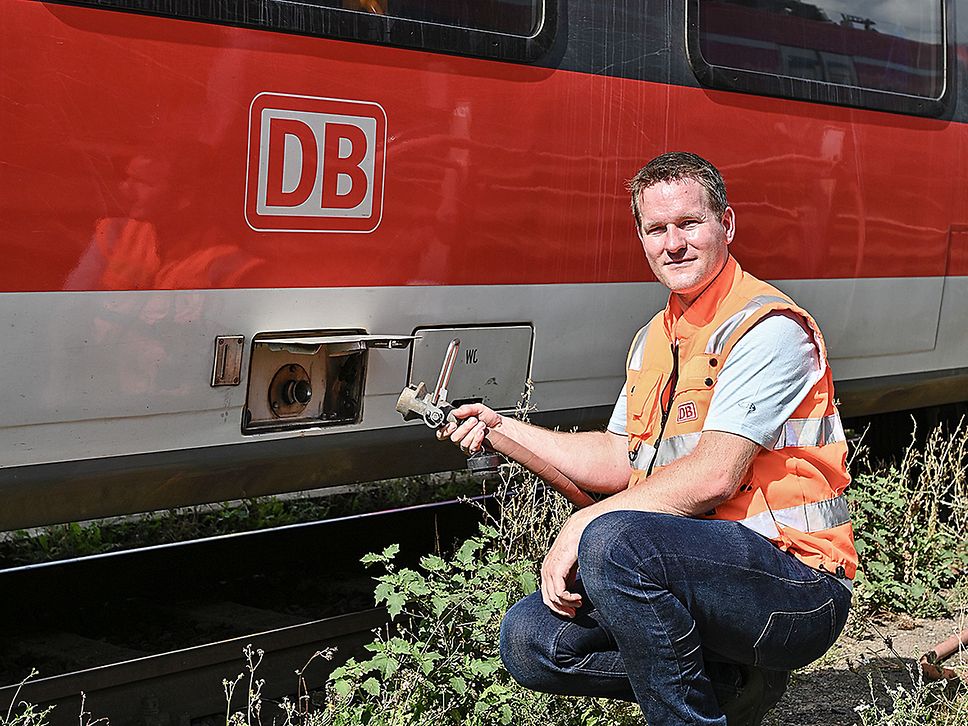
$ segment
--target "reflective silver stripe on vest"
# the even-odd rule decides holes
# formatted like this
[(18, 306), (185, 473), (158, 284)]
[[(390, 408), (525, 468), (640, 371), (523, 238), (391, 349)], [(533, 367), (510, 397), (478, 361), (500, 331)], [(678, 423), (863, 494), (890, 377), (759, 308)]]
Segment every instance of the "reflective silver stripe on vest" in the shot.
[(763, 536), (774, 539), (780, 535), (776, 523), (807, 533), (833, 528), (851, 522), (846, 500), (842, 495), (827, 500), (776, 510), (767, 510), (739, 521), (742, 525)]
[(777, 442), (773, 446), (774, 450), (790, 447), (802, 447), (821, 446), (832, 443), (846, 441), (845, 435), (839, 414), (835, 412), (825, 417), (819, 418), (788, 419), (779, 433)]
[(721, 354), (732, 334), (757, 311), (766, 304), (773, 303), (779, 303), (790, 304), (790, 301), (784, 298), (772, 295), (761, 295), (752, 298), (744, 307), (719, 326), (709, 339), (705, 350), (705, 354)]
[(642, 441), (635, 452), (629, 451), (630, 466), (634, 469), (642, 470), (646, 470), (656, 452), (654, 447)]
[(656, 458), (656, 466), (661, 467), (667, 466), (676, 460), (689, 454), (694, 450), (700, 439), (702, 432), (697, 432), (675, 435), (661, 441), (658, 448), (658, 454)]
[[(775, 451), (787, 447), (815, 447), (846, 440), (839, 414), (835, 413), (828, 416), (820, 418), (788, 419), (778, 433), (778, 439), (772, 447)], [(672, 436), (659, 442), (656, 466), (663, 467), (695, 451), (703, 431), (699, 431)]]
[(645, 343), (651, 323), (651, 322), (641, 328), (634, 341), (632, 350), (629, 357), (629, 369), (638, 371), (642, 368), (644, 353)]

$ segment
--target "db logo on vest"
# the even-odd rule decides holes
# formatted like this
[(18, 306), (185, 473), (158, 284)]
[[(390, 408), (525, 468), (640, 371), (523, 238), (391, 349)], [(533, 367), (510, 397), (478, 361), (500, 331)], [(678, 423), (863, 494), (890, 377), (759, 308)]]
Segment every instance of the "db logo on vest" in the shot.
[(691, 401), (687, 401), (679, 404), (677, 412), (677, 423), (693, 421), (698, 419), (696, 404)]
[(268, 93), (261, 93), (254, 98), (250, 108), (245, 217), (250, 227), (258, 231), (331, 232), (372, 232), (379, 225), (382, 213), (386, 119), (385, 111), (377, 103)]

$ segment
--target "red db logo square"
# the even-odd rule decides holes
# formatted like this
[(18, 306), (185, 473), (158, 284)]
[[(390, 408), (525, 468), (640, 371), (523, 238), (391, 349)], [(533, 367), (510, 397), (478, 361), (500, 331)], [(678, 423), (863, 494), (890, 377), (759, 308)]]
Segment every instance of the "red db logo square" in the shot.
[(382, 214), (386, 114), (380, 105), (370, 102), (268, 93), (259, 93), (250, 106), (245, 218), (250, 227), (256, 231), (333, 232), (371, 232), (378, 227)]
[(679, 404), (677, 411), (677, 423), (687, 422), (697, 420), (698, 416), (696, 406), (694, 402), (689, 401)]

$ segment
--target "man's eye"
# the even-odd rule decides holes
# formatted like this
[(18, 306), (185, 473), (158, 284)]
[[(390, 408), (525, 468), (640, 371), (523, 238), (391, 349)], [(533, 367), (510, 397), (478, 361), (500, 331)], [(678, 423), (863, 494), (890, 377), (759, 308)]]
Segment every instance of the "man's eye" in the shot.
[(691, 229), (699, 224), (698, 220), (686, 220), (680, 225), (684, 229)]
[(664, 231), (664, 227), (652, 227), (647, 230), (647, 235), (653, 235), (660, 234)]

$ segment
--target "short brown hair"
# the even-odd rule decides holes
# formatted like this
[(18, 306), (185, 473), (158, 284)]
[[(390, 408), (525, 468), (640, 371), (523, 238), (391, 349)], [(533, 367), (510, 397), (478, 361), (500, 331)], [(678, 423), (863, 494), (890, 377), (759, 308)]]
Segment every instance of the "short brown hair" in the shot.
[(642, 191), (660, 182), (669, 182), (690, 179), (701, 185), (706, 191), (709, 204), (714, 213), (721, 217), (728, 206), (725, 183), (718, 169), (707, 160), (691, 152), (676, 151), (665, 153), (652, 159), (628, 181), (627, 187), (631, 194), (631, 207), (637, 230), (641, 227), (641, 211), (639, 207), (639, 196)]

